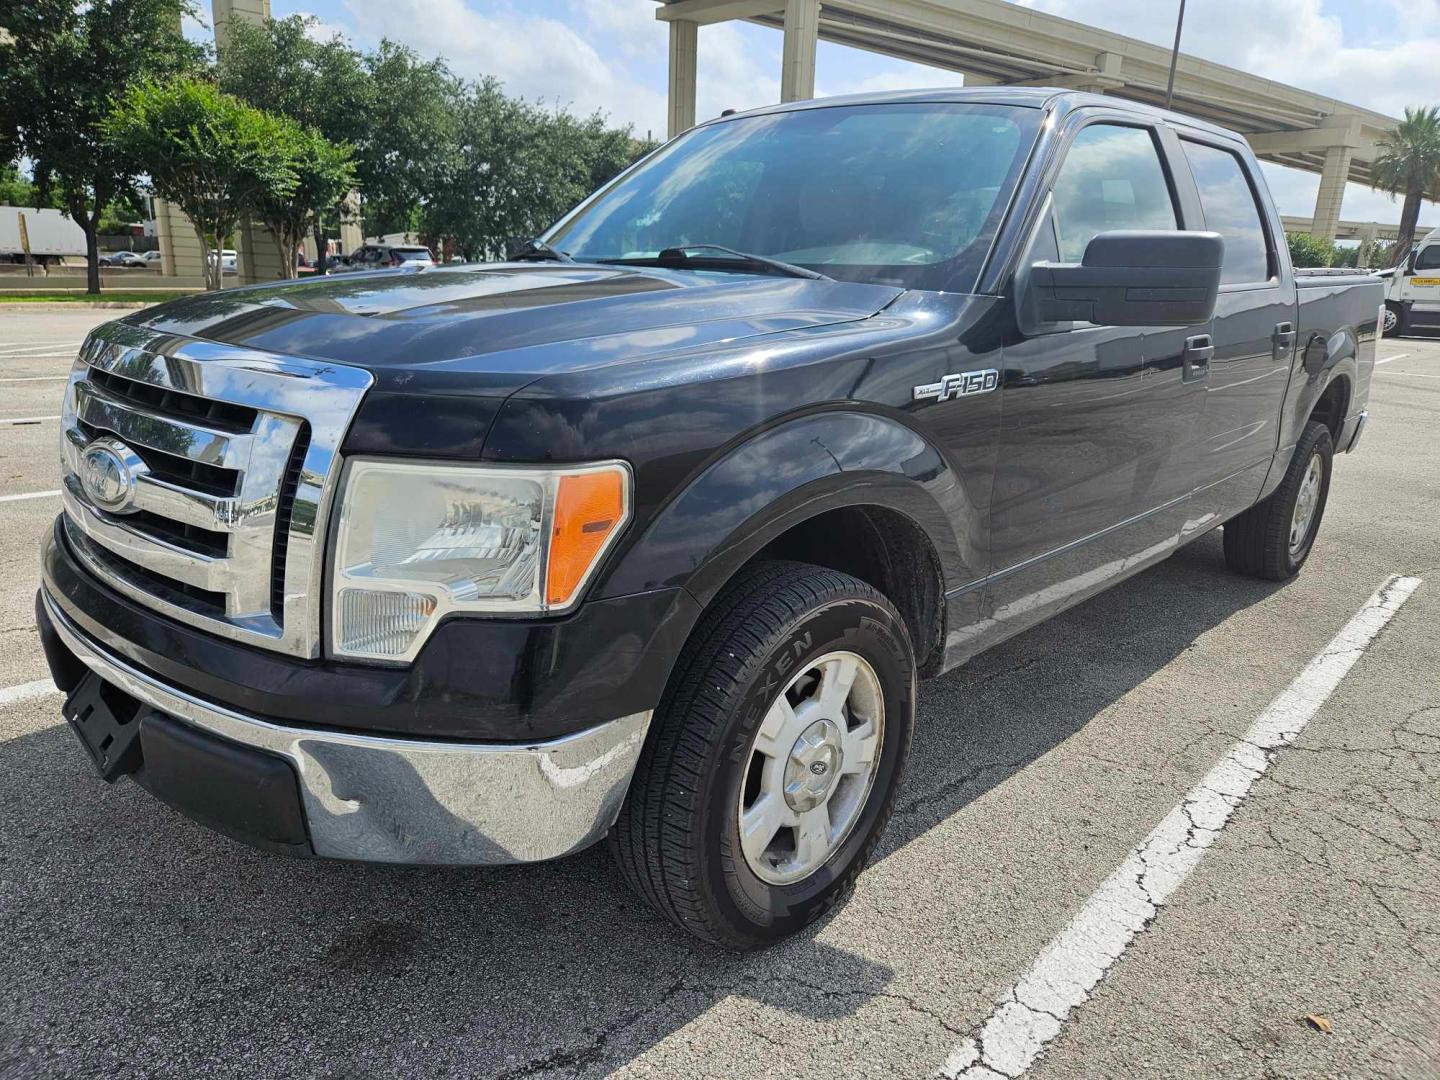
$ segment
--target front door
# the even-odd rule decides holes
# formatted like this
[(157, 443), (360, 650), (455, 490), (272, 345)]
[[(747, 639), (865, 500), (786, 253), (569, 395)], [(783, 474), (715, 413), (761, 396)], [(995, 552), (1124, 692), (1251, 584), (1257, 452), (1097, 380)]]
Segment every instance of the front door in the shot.
[(1397, 273), (1403, 274), (1402, 295), (1409, 304), (1408, 321), (1411, 327), (1440, 328), (1440, 241), (1432, 241), (1424, 244), (1416, 251), (1412, 267), (1408, 262)]
[[(1209, 328), (1169, 329), (1097, 326), (1083, 323), (1030, 337), (1005, 347), (1001, 437), (992, 507), (992, 573), (989, 597), (996, 623), (1014, 629), (1034, 623), (1174, 546), (1190, 484), (1174, 469), (1175, 451), (1185, 446), (1203, 395), (1203, 382), (1188, 375), (1183, 360), (1185, 340)], [(1025, 259), (1079, 262), (1094, 235), (1111, 230), (1173, 230), (1180, 227), (1174, 192), (1159, 151), (1156, 132), (1147, 126), (1095, 121), (1076, 131), (1052, 185), (1051, 209)]]

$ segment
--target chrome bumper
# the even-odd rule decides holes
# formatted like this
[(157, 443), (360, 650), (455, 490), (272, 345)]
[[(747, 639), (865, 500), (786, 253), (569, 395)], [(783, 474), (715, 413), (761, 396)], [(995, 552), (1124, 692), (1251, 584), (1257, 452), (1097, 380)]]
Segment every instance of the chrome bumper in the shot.
[(318, 856), (353, 860), (419, 864), (503, 864), (546, 860), (581, 849), (602, 837), (615, 821), (644, 741), (651, 712), (636, 713), (561, 739), (532, 744), (476, 744), (406, 739), (290, 728), (198, 699), (139, 670), (92, 642), (44, 593), (44, 603), (56, 631), (74, 655), (101, 678), (162, 713), (225, 739), (286, 757), (296, 771), (312, 846)]

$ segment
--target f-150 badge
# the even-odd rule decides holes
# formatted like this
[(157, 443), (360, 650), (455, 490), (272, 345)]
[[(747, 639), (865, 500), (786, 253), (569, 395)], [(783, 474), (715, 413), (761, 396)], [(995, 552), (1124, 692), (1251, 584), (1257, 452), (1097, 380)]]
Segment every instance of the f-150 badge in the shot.
[(985, 369), (974, 371), (946, 374), (937, 382), (913, 387), (913, 400), (926, 400), (931, 399), (940, 402), (963, 396), (992, 392), (998, 386), (999, 374), (996, 369)]

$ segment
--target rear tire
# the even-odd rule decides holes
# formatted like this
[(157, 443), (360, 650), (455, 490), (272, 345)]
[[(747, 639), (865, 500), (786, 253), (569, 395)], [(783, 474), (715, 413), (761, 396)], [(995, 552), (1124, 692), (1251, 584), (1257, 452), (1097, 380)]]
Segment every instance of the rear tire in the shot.
[(1225, 524), (1223, 532), (1224, 552), (1228, 567), (1240, 574), (1279, 581), (1295, 576), (1309, 557), (1326, 505), (1333, 464), (1333, 442), (1328, 426), (1313, 420), (1307, 424), (1282, 483), (1270, 496)]
[(682, 652), (651, 727), (629, 794), (608, 842), (627, 883), (659, 913), (701, 940), (742, 951), (779, 942), (824, 914), (848, 894), (888, 822), (911, 742), (915, 694), (915, 660), (905, 623), (885, 597), (855, 577), (807, 564), (766, 561), (744, 572), (715, 599)]

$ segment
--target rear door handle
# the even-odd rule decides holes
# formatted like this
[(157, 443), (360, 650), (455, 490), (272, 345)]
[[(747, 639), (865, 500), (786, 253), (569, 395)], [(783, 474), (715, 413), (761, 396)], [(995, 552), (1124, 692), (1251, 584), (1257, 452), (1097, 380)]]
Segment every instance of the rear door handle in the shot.
[(1193, 335), (1186, 339), (1183, 357), (1183, 377), (1185, 381), (1203, 378), (1207, 373), (1215, 351), (1212, 335), (1208, 334)]
[(1288, 321), (1284, 321), (1276, 324), (1272, 339), (1272, 358), (1276, 360), (1285, 359), (1289, 352), (1295, 346), (1297, 334), (1294, 324)]

